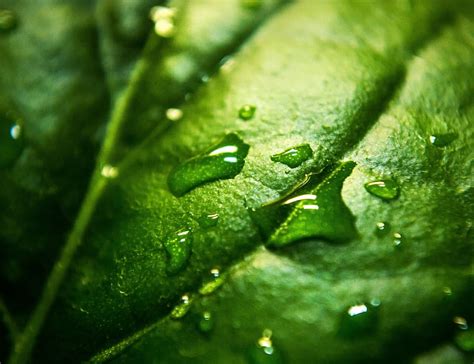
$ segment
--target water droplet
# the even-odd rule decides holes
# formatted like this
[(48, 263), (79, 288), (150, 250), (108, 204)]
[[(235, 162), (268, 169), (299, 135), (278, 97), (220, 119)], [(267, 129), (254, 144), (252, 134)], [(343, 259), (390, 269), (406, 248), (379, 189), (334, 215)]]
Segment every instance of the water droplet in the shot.
[(234, 68), (236, 63), (235, 59), (231, 56), (227, 56), (223, 58), (220, 63), (220, 69), (219, 67), (220, 72), (225, 73), (223, 74), (228, 73)]
[(171, 171), (168, 177), (168, 185), (171, 192), (178, 197), (197, 187), (206, 183), (222, 179), (227, 179), (234, 178), (242, 169), (245, 163), (245, 159), (248, 153), (249, 147), (238, 135), (232, 133), (225, 136), (223, 140), (210, 148), (206, 152), (179, 165)]
[(299, 166), (304, 162), (313, 157), (313, 151), (307, 143), (302, 145), (298, 146), (288, 149), (281, 153), (277, 154), (271, 156), (271, 160), (275, 162), (283, 163), (291, 168), (295, 168)]
[(451, 296), (452, 294), (452, 289), (449, 287), (443, 287), (443, 293), (447, 296)]
[(357, 231), (355, 227), (353, 215), (343, 201), (341, 195), (341, 191), (344, 181), (350, 174), (355, 165), (354, 161), (341, 164), (321, 180), (321, 175), (309, 175), (290, 194), (251, 212), (251, 216), (262, 232), (268, 239), (267, 245), (278, 247), (309, 238), (320, 238), (332, 242), (340, 243), (347, 242), (357, 237)]
[(192, 302), (192, 298), (187, 294), (184, 294), (180, 299), (180, 303), (175, 307), (174, 308), (170, 314), (171, 319), (179, 319), (185, 316), (188, 312), (191, 307)]
[(429, 137), (431, 144), (437, 147), (441, 148), (445, 147), (449, 145), (456, 139), (457, 139), (458, 135), (457, 133), (452, 132), (450, 133), (438, 134), (434, 134)]
[(282, 357), (280, 353), (276, 348), (273, 343), (272, 338), (272, 331), (266, 328), (263, 332), (261, 337), (257, 340), (256, 344), (249, 352), (249, 359), (250, 363), (255, 364), (275, 364), (283, 362)]
[(373, 334), (377, 329), (379, 308), (381, 304), (380, 299), (372, 299), (369, 305), (363, 304), (363, 303), (351, 306), (343, 313), (338, 333), (342, 337), (348, 339), (352, 339)]
[(214, 326), (214, 319), (212, 314), (208, 311), (204, 311), (200, 316), (198, 323), (197, 323), (199, 331), (206, 334), (212, 331), (212, 330)]
[(218, 268), (214, 268), (210, 270), (210, 275), (209, 277), (201, 287), (198, 292), (202, 295), (207, 295), (211, 294), (217, 290), (224, 282), (225, 278), (221, 274)]
[(11, 112), (4, 113), (0, 112), (0, 168), (12, 166), (11, 165), (15, 162), (22, 152), (24, 146), (23, 129), (19, 120), (13, 116)]
[(0, 9), (0, 33), (5, 33), (10, 31), (16, 28), (18, 21), (16, 14), (11, 10), (5, 9)]
[(386, 236), (390, 231), (390, 224), (387, 222), (377, 222), (376, 225), (375, 234), (380, 237)]
[(400, 190), (398, 185), (394, 181), (390, 179), (381, 180), (369, 182), (365, 184), (365, 189), (371, 194), (384, 200), (392, 200), (398, 198)]
[(467, 320), (463, 317), (459, 316), (455, 316), (453, 319), (453, 321), (457, 326), (459, 329), (463, 330), (467, 330), (469, 327), (467, 323)]
[(402, 241), (403, 243), (403, 238), (401, 234), (397, 232), (393, 234), (393, 244), (395, 248), (401, 247)]
[(101, 171), (101, 174), (103, 177), (112, 179), (117, 177), (119, 173), (118, 168), (115, 167), (110, 165), (104, 165), (104, 166)]
[(168, 120), (172, 121), (176, 121), (180, 120), (183, 116), (183, 112), (181, 109), (177, 108), (170, 108), (166, 110), (166, 116)]
[(242, 106), (239, 110), (239, 114), (238, 112), (239, 118), (241, 118), (243, 120), (250, 120), (254, 115), (256, 111), (256, 106), (247, 104), (247, 105)]
[(219, 215), (216, 213), (212, 213), (210, 214), (205, 214), (201, 216), (198, 220), (199, 225), (203, 228), (208, 228), (216, 226), (218, 223)]
[(168, 255), (167, 272), (170, 275), (174, 275), (180, 272), (186, 265), (191, 254), (192, 234), (190, 228), (184, 228), (170, 235), (165, 241), (164, 246)]
[(164, 38), (168, 38), (172, 37), (175, 33), (175, 28), (174, 21), (176, 14), (176, 9), (162, 6), (154, 6), (150, 11), (150, 18), (155, 24), (154, 28), (157, 35)]

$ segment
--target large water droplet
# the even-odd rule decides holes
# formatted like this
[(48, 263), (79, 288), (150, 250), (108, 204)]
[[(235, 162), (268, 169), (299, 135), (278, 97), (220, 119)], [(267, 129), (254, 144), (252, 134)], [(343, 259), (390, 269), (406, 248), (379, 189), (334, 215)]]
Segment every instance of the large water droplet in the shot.
[(166, 116), (168, 120), (172, 121), (176, 121), (180, 120), (183, 116), (183, 112), (181, 109), (177, 108), (170, 108), (166, 110)]
[(275, 162), (283, 163), (291, 168), (295, 168), (299, 166), (304, 162), (309, 159), (313, 157), (313, 151), (309, 145), (310, 144), (305, 144), (293, 147), (288, 149), (281, 153), (277, 154), (271, 156), (271, 160)]
[(103, 177), (112, 179), (117, 177), (119, 173), (118, 168), (111, 165), (105, 164), (107, 165), (104, 165), (101, 171), (101, 174)]
[(176, 306), (175, 307), (170, 314), (171, 319), (179, 319), (185, 316), (188, 312), (191, 307), (192, 302), (192, 298), (187, 294), (184, 294), (180, 299), (180, 303)]
[(198, 221), (199, 225), (203, 228), (208, 228), (216, 226), (218, 223), (219, 215), (216, 213), (212, 213), (210, 214), (205, 214), (199, 217)]
[(456, 138), (457, 140), (458, 134), (453, 132), (452, 133), (438, 134), (434, 134), (429, 137), (431, 144), (435, 146), (441, 148), (450, 145)]
[(212, 330), (214, 326), (214, 318), (210, 311), (204, 311), (200, 316), (197, 325), (199, 330), (203, 333), (207, 334), (212, 331)]
[(366, 190), (371, 194), (384, 200), (392, 200), (398, 198), (400, 190), (399, 186), (394, 181), (390, 179), (380, 180), (369, 182), (364, 185)]
[(167, 274), (174, 275), (180, 272), (186, 265), (191, 254), (192, 234), (190, 228), (184, 228), (168, 236), (168, 237), (165, 241), (164, 246), (168, 255), (167, 270)]
[(257, 340), (256, 344), (249, 352), (249, 362), (252, 364), (277, 364), (283, 363), (283, 359), (281, 354), (276, 348), (273, 343), (272, 338), (272, 331), (266, 328), (263, 332), (261, 337)]
[(154, 28), (157, 35), (164, 38), (168, 38), (172, 37), (175, 33), (175, 26), (174, 21), (176, 14), (176, 9), (162, 6), (154, 6), (150, 11), (150, 18), (155, 24)]
[(16, 28), (18, 21), (16, 14), (11, 10), (5, 9), (0, 9), (0, 33), (5, 33), (10, 31)]
[(348, 177), (355, 165), (354, 161), (341, 164), (331, 172), (321, 181), (321, 176), (317, 175), (308, 176), (292, 193), (251, 212), (251, 216), (262, 232), (268, 239), (267, 245), (279, 247), (308, 238), (319, 238), (338, 243), (348, 242), (357, 236), (353, 215), (343, 201), (341, 195), (341, 191), (344, 180)]
[(210, 270), (210, 274), (209, 276), (199, 290), (200, 295), (207, 295), (211, 294), (217, 290), (224, 282), (224, 277), (220, 272), (218, 268), (214, 268)]
[(256, 106), (247, 104), (247, 105), (242, 106), (239, 110), (239, 118), (241, 118), (243, 120), (250, 120), (254, 115), (256, 111)]
[(386, 236), (390, 231), (391, 228), (389, 223), (387, 222), (382, 222), (382, 221), (376, 223), (375, 234), (380, 237)]
[(245, 159), (248, 153), (249, 147), (238, 135), (232, 133), (225, 136), (223, 140), (210, 148), (204, 153), (181, 164), (171, 171), (168, 177), (168, 185), (171, 192), (178, 197), (195, 188), (206, 183), (222, 179), (227, 179), (234, 178), (242, 169), (245, 163)]
[(16, 161), (23, 149), (23, 129), (19, 120), (13, 116), (11, 112), (4, 113), (0, 111), (0, 168), (11, 166)]
[(378, 325), (378, 321), (380, 302), (378, 299), (373, 300), (368, 304), (359, 304), (349, 307), (343, 314), (338, 332), (341, 337), (349, 339), (353, 339), (364, 336), (370, 335), (376, 332)]

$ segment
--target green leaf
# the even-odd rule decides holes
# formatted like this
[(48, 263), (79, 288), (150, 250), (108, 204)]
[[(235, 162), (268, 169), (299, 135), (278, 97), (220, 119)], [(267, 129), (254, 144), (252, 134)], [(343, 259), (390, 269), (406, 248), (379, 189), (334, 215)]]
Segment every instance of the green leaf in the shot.
[[(93, 361), (181, 363), (310, 362), (402, 362), (452, 337), (455, 331), (453, 316), (471, 317), (474, 313), (468, 299), (472, 291), (472, 189), (474, 52), (472, 8), (431, 2), (393, 2), (373, 3), (298, 1), (281, 8), (247, 41), (242, 40), (275, 9), (276, 2), (263, 1), (264, 6), (209, 0), (208, 8), (191, 4), (178, 8), (177, 34), (167, 41), (151, 35), (123, 93), (118, 94), (107, 133), (88, 192), (63, 251), (56, 262), (42, 296), (11, 357), (11, 364), (27, 362), (33, 347), (32, 362)], [(265, 235), (252, 219), (251, 211), (298, 190), (307, 175), (313, 175), (311, 193), (323, 204), (314, 227), (302, 224), (296, 209), (266, 225)], [(231, 134), (247, 146), (238, 170), (223, 174), (210, 158), (216, 143)], [(272, 155), (307, 144), (313, 156), (294, 168), (271, 160)], [(363, 185), (374, 180), (397, 181), (397, 198), (385, 201), (367, 192)], [(184, 93), (197, 89), (198, 72), (212, 73), (222, 55), (244, 43), (233, 58), (186, 100)], [(111, 93), (119, 91), (127, 70), (113, 65), (107, 69)], [(193, 65), (187, 77), (170, 78), (166, 65), (177, 60)], [(179, 107), (185, 116), (174, 124), (163, 119), (167, 108)], [(291, 236), (291, 243), (264, 249), (267, 237)], [(432, 143), (431, 136), (451, 133), (457, 137), (441, 147)], [(238, 117), (242, 106), (256, 107), (251, 118)], [(391, 231), (380, 237), (373, 232), (382, 220)], [(217, 224), (202, 224), (202, 218), (218, 215)], [(332, 231), (327, 221), (341, 218), (350, 223), (333, 222), (339, 231)], [(212, 317), (212, 325), (203, 325), (202, 317)], [(234, 158), (235, 151), (225, 150), (224, 158)], [(199, 171), (211, 164), (209, 175)], [(178, 61), (175, 71), (187, 70)], [(202, 18), (208, 11), (214, 21)], [(338, 245), (330, 240), (336, 232)]]

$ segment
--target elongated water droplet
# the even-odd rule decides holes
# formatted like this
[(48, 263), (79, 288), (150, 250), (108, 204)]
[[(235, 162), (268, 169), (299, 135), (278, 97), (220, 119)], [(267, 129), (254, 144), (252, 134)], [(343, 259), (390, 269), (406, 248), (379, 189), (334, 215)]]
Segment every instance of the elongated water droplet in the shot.
[(197, 187), (206, 183), (222, 179), (227, 179), (234, 178), (242, 169), (245, 163), (245, 159), (248, 153), (249, 147), (237, 134), (228, 134), (222, 141), (208, 149), (206, 152), (179, 165), (175, 169), (171, 171), (168, 177), (168, 185), (171, 192), (178, 197)]
[(390, 179), (380, 180), (369, 182), (365, 184), (365, 189), (371, 194), (384, 200), (392, 200), (398, 198), (400, 190), (398, 185), (394, 181)]
[(0, 9), (0, 33), (6, 33), (16, 28), (18, 21), (16, 14), (11, 10), (5, 9)]
[(431, 135), (429, 139), (430, 139), (431, 144), (435, 146), (441, 148), (450, 145), (456, 138), (457, 140), (458, 134), (453, 132), (452, 133), (436, 134)]
[(299, 166), (304, 162), (313, 157), (313, 151), (309, 145), (310, 144), (304, 144), (294, 147), (290, 148), (281, 153), (277, 154), (271, 156), (271, 160), (275, 162), (283, 163), (291, 168), (295, 168)]
[(459, 316), (455, 316), (453, 319), (453, 321), (457, 326), (460, 330), (467, 330), (469, 327), (467, 321), (464, 317)]
[(186, 294), (181, 297), (180, 302), (172, 311), (169, 316), (173, 319), (179, 319), (185, 316), (188, 312), (191, 307), (192, 302), (192, 298), (187, 294)]
[(339, 243), (348, 242), (357, 236), (353, 215), (343, 201), (341, 195), (341, 191), (344, 181), (350, 174), (355, 165), (354, 161), (341, 164), (331, 172), (321, 181), (321, 177), (317, 175), (310, 176), (288, 195), (251, 212), (251, 216), (262, 232), (268, 239), (267, 245), (278, 247), (309, 238), (320, 238), (332, 242)]
[(169, 275), (174, 275), (180, 272), (184, 268), (188, 261), (191, 254), (192, 234), (190, 228), (184, 228), (170, 235), (165, 241), (164, 246), (168, 255), (167, 271)]
[(208, 228), (216, 226), (218, 223), (219, 215), (216, 213), (212, 213), (210, 214), (205, 214), (201, 216), (198, 220), (199, 225), (203, 228)]
[(214, 292), (224, 283), (225, 277), (221, 275), (221, 274), (218, 268), (214, 268), (210, 270), (210, 274), (199, 290), (200, 295), (208, 295), (213, 293)]
[(393, 244), (395, 248), (400, 248), (403, 242), (403, 238), (401, 234), (398, 232), (397, 232), (393, 234)]
[(252, 364), (277, 364), (283, 363), (283, 359), (281, 354), (276, 348), (273, 343), (272, 338), (272, 331), (266, 328), (263, 332), (261, 337), (257, 340), (256, 344), (249, 352), (249, 362)]
[(212, 314), (208, 311), (204, 311), (200, 316), (198, 323), (198, 329), (203, 333), (207, 334), (212, 331), (212, 330), (214, 326), (214, 319)]
[(350, 307), (343, 313), (338, 333), (342, 337), (348, 339), (354, 339), (360, 337), (374, 334), (376, 332), (378, 325), (378, 318), (379, 314), (380, 300), (376, 299), (375, 301), (373, 300), (368, 304), (361, 303)]
[(254, 115), (256, 111), (256, 106), (247, 104), (247, 105), (242, 106), (239, 110), (239, 118), (243, 120), (250, 120)]
[(15, 162), (22, 152), (24, 146), (23, 141), (23, 129), (18, 118), (15, 118), (11, 112), (4, 113), (0, 111), (0, 168), (9, 167)]
[(117, 177), (119, 173), (118, 168), (108, 164), (104, 166), (101, 171), (101, 174), (103, 177), (112, 179)]
[(183, 112), (181, 109), (177, 108), (170, 108), (166, 110), (166, 116), (168, 120), (172, 121), (176, 121), (180, 120), (183, 116)]
[(376, 225), (375, 234), (380, 237), (386, 236), (390, 231), (390, 224), (387, 222), (377, 222)]
[(157, 35), (164, 38), (168, 38), (172, 37), (175, 33), (175, 26), (174, 22), (176, 14), (176, 9), (162, 6), (154, 6), (150, 11), (150, 18), (155, 24), (154, 28)]

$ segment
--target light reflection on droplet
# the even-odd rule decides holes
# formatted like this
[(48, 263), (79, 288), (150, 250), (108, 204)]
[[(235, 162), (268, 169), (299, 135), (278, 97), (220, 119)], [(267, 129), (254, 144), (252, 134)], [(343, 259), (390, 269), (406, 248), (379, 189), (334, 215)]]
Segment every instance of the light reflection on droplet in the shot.
[(183, 116), (183, 112), (181, 109), (177, 108), (170, 108), (166, 110), (166, 116), (168, 120), (172, 121), (176, 121), (180, 120)]
[(154, 6), (150, 11), (150, 16), (151, 20), (155, 23), (154, 29), (156, 34), (162, 37), (167, 38), (174, 36), (175, 30), (174, 19), (176, 15), (176, 9), (160, 6)]
[(365, 304), (361, 304), (359, 305), (351, 306), (347, 311), (350, 316), (355, 316), (364, 313), (368, 311), (367, 307)]
[(455, 316), (453, 319), (453, 322), (457, 325), (459, 329), (463, 330), (467, 330), (469, 327), (467, 323), (467, 320), (463, 317), (459, 316)]
[(110, 178), (112, 179), (117, 177), (119, 173), (118, 168), (107, 164), (106, 166), (105, 164), (101, 171), (101, 175), (106, 178)]

